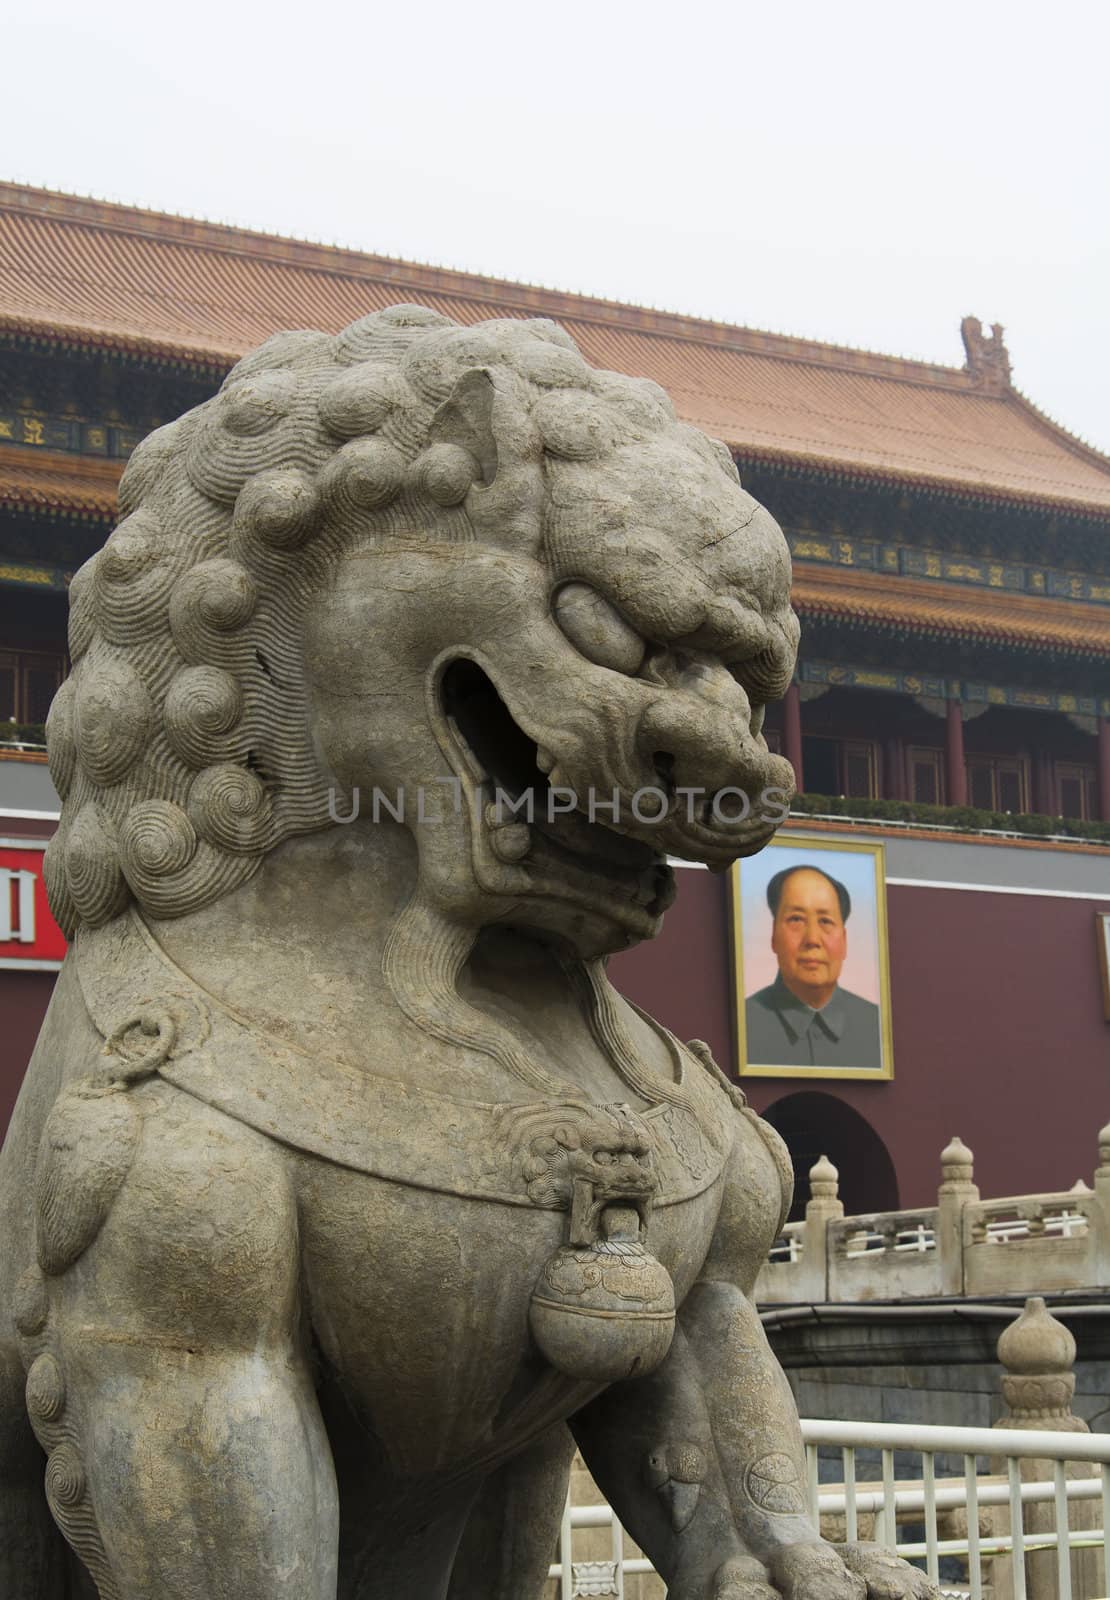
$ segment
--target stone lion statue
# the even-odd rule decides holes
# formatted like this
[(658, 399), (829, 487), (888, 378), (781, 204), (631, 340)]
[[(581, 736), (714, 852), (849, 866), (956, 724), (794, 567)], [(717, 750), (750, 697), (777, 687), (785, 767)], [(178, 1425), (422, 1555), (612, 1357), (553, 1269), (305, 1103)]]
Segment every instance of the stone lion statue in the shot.
[(575, 1446), (678, 1600), (854, 1600), (935, 1594), (921, 1574), (872, 1548), (824, 1545), (809, 1515), (797, 1415), (749, 1296), (790, 1200), (785, 1150), (698, 1045), (683, 1046), (609, 986), (605, 957), (655, 933), (674, 890), (668, 855), (721, 869), (767, 842), (791, 792), (791, 773), (760, 736), (764, 705), (789, 684), (796, 646), (786, 547), (775, 522), (742, 490), (727, 451), (680, 423), (656, 385), (593, 369), (550, 321), (494, 321), (463, 329), (426, 308), (394, 306), (339, 333), (280, 333), (236, 366), (217, 397), (147, 439), (123, 475), (120, 525), (71, 586), (71, 674), (50, 712), (49, 759), (64, 811), (45, 860), (51, 904), (72, 941), (2, 1156), (0, 1591), (11, 1600), (536, 1600), (544, 1590)]

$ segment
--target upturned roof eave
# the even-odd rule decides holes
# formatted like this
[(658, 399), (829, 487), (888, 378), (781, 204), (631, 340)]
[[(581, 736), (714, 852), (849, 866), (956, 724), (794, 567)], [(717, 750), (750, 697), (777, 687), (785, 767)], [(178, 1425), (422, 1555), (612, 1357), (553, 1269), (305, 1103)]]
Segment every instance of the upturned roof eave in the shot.
[(160, 340), (146, 335), (54, 319), (49, 321), (0, 312), (0, 336), (16, 340), (24, 339), (59, 349), (74, 347), (99, 351), (118, 357), (157, 361), (199, 373), (221, 375), (235, 365), (244, 352), (231, 351), (218, 346), (203, 346), (168, 340)]
[[(1021, 491), (1009, 486), (910, 470), (880, 463), (849, 462), (838, 456), (782, 448), (725, 438), (724, 442), (734, 454), (749, 461), (791, 467), (813, 475), (839, 478), (847, 482), (886, 483), (893, 487), (914, 488), (946, 497), (1019, 506), (1031, 510), (1061, 511), (1091, 520), (1110, 521), (1110, 479), (1106, 502), (1033, 491)], [(1110, 459), (1105, 464), (1110, 475)]]
[(1110, 661), (1110, 636), (1105, 646), (1101, 646), (1093, 637), (1081, 640), (1052, 638), (1001, 626), (994, 627), (956, 619), (942, 621), (915, 617), (908, 615), (883, 617), (831, 599), (801, 598), (794, 596), (791, 603), (801, 618), (812, 617), (882, 633), (903, 633), (938, 639), (953, 639), (1029, 654), (1077, 656), (1100, 661)]

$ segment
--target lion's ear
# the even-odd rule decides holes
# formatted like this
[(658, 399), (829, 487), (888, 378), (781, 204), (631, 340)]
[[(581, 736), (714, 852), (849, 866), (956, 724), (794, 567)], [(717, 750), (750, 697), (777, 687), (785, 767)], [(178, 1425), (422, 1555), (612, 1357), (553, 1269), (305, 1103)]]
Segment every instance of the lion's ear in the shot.
[(450, 397), (438, 408), (431, 422), (430, 442), (456, 444), (469, 452), (479, 464), (482, 484), (487, 487), (493, 482), (498, 470), (498, 449), (493, 427), (493, 411), (496, 394), (494, 382), (486, 369), (471, 369), (460, 377)]

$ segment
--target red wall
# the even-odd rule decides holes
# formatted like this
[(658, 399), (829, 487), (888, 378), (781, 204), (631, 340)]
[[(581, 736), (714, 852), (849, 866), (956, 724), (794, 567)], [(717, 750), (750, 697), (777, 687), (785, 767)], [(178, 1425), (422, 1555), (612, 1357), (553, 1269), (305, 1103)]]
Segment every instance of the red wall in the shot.
[[(751, 1105), (761, 1111), (790, 1092), (830, 1091), (863, 1115), (884, 1141), (895, 1163), (903, 1208), (935, 1203), (940, 1150), (957, 1133), (975, 1154), (975, 1176), (984, 1197), (1065, 1189), (1081, 1176), (1089, 1183), (1097, 1160), (1096, 1135), (1110, 1117), (1110, 1024), (1104, 1020), (1094, 929), (1095, 911), (1110, 911), (1110, 902), (896, 886), (888, 887), (895, 1078), (888, 1082), (752, 1078), (743, 1081)], [(678, 868), (679, 897), (657, 942), (614, 959), (609, 971), (620, 988), (682, 1037), (703, 1036), (727, 1071), (735, 1069), (736, 1049), (730, 999), (725, 882), (704, 871)]]
[(0, 1016), (4, 1020), (0, 1040), (0, 1132), (6, 1129), (51, 993), (56, 973), (0, 969)]
[[(52, 990), (56, 975), (53, 971), (37, 971), (14, 969), (0, 969), (0, 1137), (6, 1129)], [(54, 822), (43, 818), (22, 817), (12, 820), (0, 819), (0, 835), (24, 839), (49, 838), (54, 832)]]

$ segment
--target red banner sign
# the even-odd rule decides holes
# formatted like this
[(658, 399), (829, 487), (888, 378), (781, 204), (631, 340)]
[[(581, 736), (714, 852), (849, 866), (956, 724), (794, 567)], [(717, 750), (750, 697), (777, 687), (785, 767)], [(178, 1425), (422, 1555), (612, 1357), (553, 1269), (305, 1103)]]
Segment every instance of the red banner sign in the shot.
[(0, 969), (58, 970), (67, 949), (65, 937), (50, 913), (43, 876), (43, 853), (47, 842), (3, 837), (0, 841)]

